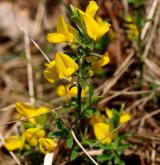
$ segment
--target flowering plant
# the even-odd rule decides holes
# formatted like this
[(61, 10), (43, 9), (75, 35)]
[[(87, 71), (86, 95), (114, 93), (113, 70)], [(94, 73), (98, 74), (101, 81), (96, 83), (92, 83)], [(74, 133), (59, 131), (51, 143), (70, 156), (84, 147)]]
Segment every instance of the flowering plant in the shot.
[[(61, 97), (64, 105), (59, 111), (53, 111), (45, 107), (36, 107), (32, 105), (20, 102), (16, 104), (16, 109), (19, 114), (19, 118), (23, 117), (28, 118), (26, 123), (23, 122), (23, 133), (18, 136), (12, 136), (5, 139), (5, 146), (9, 151), (20, 150), (37, 150), (44, 154), (54, 152), (59, 145), (59, 139), (64, 139), (69, 152), (64, 155), (68, 157), (72, 160), (76, 159), (81, 148), (86, 154), (89, 159), (85, 157), (83, 158), (87, 161), (91, 160), (95, 164), (103, 162), (118, 164), (122, 164), (121, 155), (128, 146), (122, 142), (125, 138), (118, 133), (113, 131), (119, 126), (130, 120), (131, 116), (130, 114), (122, 110), (110, 109), (106, 108), (105, 115), (101, 110), (94, 106), (100, 97), (94, 95), (94, 87), (92, 84), (92, 77), (96, 75), (96, 73), (102, 71), (104, 66), (106, 66), (110, 61), (109, 53), (105, 53), (102, 55), (96, 53), (94, 48), (95, 44), (109, 31), (111, 25), (107, 22), (102, 20), (103, 19), (96, 15), (99, 8), (95, 1), (90, 1), (85, 12), (71, 5), (70, 8), (71, 17), (74, 24), (74, 28), (66, 22), (63, 16), (59, 17), (57, 25), (57, 31), (53, 33), (48, 34), (47, 38), (50, 43), (67, 43), (69, 48), (68, 48), (67, 52), (57, 52), (54, 56), (53, 60), (45, 64), (46, 67), (43, 73), (46, 79), (51, 83), (58, 82), (59, 86), (57, 88), (57, 95)], [(101, 149), (102, 153), (93, 159), (87, 152), (82, 145), (89, 148)], [(52, 114), (57, 127), (54, 131), (47, 128), (48, 114)], [(65, 114), (63, 118), (58, 118), (60, 111)], [(94, 136), (90, 133), (93, 132)], [(66, 114), (70, 114), (67, 117)]]

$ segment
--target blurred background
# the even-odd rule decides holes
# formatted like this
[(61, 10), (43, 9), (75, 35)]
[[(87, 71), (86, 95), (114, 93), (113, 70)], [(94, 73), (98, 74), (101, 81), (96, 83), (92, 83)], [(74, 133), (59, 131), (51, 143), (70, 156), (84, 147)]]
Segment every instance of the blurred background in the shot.
[[(160, 72), (160, 4), (159, 0), (96, 0), (100, 7), (98, 15), (111, 24), (111, 29), (101, 40), (96, 43), (96, 47), (94, 51), (101, 54), (108, 52), (111, 59), (110, 64), (106, 66), (103, 72), (97, 74), (93, 79), (94, 85), (96, 89), (96, 94), (106, 96), (96, 104), (103, 109), (106, 106), (119, 108), (122, 103), (125, 103), (126, 110), (131, 112), (132, 116), (132, 121), (125, 127), (125, 131), (132, 131), (134, 135), (128, 139), (132, 145), (130, 150), (127, 150), (125, 154), (128, 156), (129, 164), (154, 165), (160, 164)], [(67, 49), (66, 44), (55, 45), (48, 42), (46, 37), (48, 33), (55, 31), (58, 17), (63, 15), (68, 22), (72, 23), (69, 17), (69, 5), (71, 4), (85, 10), (89, 0), (0, 0), (0, 131), (1, 135), (0, 148), (0, 164), (14, 164), (14, 162), (2, 145), (2, 139), (14, 133), (19, 126), (19, 122), (16, 121), (10, 124), (8, 122), (16, 120), (15, 105), (16, 101), (29, 101), (30, 96), (34, 97), (37, 105), (44, 105), (54, 107), (62, 104), (62, 100), (57, 97), (55, 90), (55, 84), (51, 84), (46, 81), (43, 76), (44, 64), (47, 62), (43, 55), (44, 53), (52, 60), (54, 56), (55, 52)], [(29, 90), (29, 81), (32, 83), (34, 88)]]

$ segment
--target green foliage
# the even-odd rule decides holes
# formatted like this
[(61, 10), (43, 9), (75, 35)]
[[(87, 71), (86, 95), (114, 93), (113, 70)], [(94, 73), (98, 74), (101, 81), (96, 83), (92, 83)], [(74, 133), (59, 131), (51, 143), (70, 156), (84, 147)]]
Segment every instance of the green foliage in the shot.
[(128, 3), (131, 4), (132, 4), (136, 7), (140, 7), (146, 4), (146, 1), (144, 0), (128, 0)]

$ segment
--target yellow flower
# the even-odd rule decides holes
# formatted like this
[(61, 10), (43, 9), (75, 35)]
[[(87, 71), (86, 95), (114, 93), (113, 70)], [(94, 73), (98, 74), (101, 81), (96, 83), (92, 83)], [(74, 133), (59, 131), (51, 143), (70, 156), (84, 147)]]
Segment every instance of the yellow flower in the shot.
[[(73, 97), (77, 97), (78, 89), (78, 87), (77, 86), (73, 86), (69, 84), (67, 85), (61, 85), (57, 87), (57, 95), (64, 98), (65, 99), (69, 98), (70, 97), (75, 98)], [(89, 88), (88, 90), (88, 86), (84, 89), (82, 89), (82, 95), (80, 96), (85, 97), (87, 95)]]
[(95, 17), (97, 11), (99, 7), (98, 6), (96, 2), (94, 1), (90, 1), (86, 9), (86, 13), (93, 17)]
[(65, 23), (64, 18), (61, 16), (58, 21), (57, 26), (57, 33), (52, 33), (48, 34), (47, 38), (49, 42), (55, 43), (66, 42), (76, 42), (77, 35), (78, 33), (76, 29), (75, 29), (71, 26)]
[(40, 115), (44, 113), (50, 112), (49, 111), (49, 109), (45, 107), (41, 107), (37, 108), (33, 106), (30, 104), (25, 103), (21, 102), (17, 102), (16, 105), (16, 109), (20, 116), (21, 118), (21, 116), (29, 118), (31, 119), (28, 120), (32, 123), (35, 124), (36, 124), (36, 120), (35, 118), (30, 118), (30, 117), (32, 117)]
[(55, 82), (56, 79), (65, 79), (69, 80), (71, 79), (71, 75), (76, 71), (77, 71), (79, 67), (77, 63), (70, 57), (67, 55), (63, 53), (56, 53), (55, 58), (55, 60), (54, 60), (48, 64), (47, 63), (47, 67), (44, 71), (44, 75), (48, 81), (52, 83)]
[(81, 11), (83, 10), (77, 9), (79, 12), (81, 17), (84, 21), (88, 35), (89, 35), (89, 37), (96, 41), (98, 39), (101, 37), (109, 30), (110, 24), (104, 21), (98, 17), (97, 22), (94, 18), (99, 7), (98, 6), (96, 2), (94, 1), (90, 1), (88, 6), (87, 7), (85, 12)]
[(93, 64), (92, 69), (95, 71), (99, 70), (104, 66), (110, 62), (110, 57), (109, 59), (108, 53), (105, 53), (102, 57)]
[(93, 125), (93, 127), (94, 133), (97, 139), (97, 140), (101, 141), (102, 144), (107, 144), (111, 143), (114, 137), (113, 134), (108, 136), (107, 136), (111, 131), (110, 125), (106, 123), (100, 122), (96, 123)]
[(73, 7), (76, 9), (77, 9), (80, 14), (81, 18), (83, 19), (85, 13), (89, 14), (90, 16), (94, 18), (96, 14), (99, 7), (95, 1), (89, 1), (89, 3), (87, 7), (85, 12), (79, 9), (80, 8)]
[(113, 115), (112, 116), (112, 111), (108, 108), (106, 108), (105, 111), (108, 118), (111, 119)]
[(39, 141), (39, 147), (41, 152), (45, 154), (48, 153), (53, 152), (55, 147), (56, 147), (56, 145), (55, 141), (49, 138), (40, 138)]
[(43, 137), (45, 136), (45, 131), (43, 129), (37, 128), (30, 128), (26, 130), (24, 134), (27, 142), (32, 146), (36, 146), (38, 144), (38, 140)]
[(106, 117), (103, 115), (97, 115), (93, 116), (91, 120), (91, 124), (93, 128), (94, 133), (98, 141), (101, 141), (102, 144), (107, 144), (111, 143), (115, 136), (115, 134), (112, 134), (108, 136), (108, 135), (112, 130), (111, 126), (107, 123), (106, 122)]
[(131, 117), (130, 113), (126, 112), (124, 113), (120, 116), (120, 118), (119, 123), (122, 124), (128, 122), (131, 118)]
[[(122, 114), (120, 116), (119, 120), (119, 124), (122, 124), (128, 122), (131, 118), (131, 114), (127, 112), (122, 112)], [(105, 111), (108, 118), (111, 119), (113, 115), (111, 110), (108, 108), (107, 107)]]
[(105, 54), (99, 58), (95, 56), (90, 56), (86, 57), (86, 60), (87, 62), (92, 64), (91, 69), (92, 70), (95, 72), (98, 71), (100, 71), (103, 66), (107, 65), (110, 61), (110, 59), (107, 52)]
[(106, 22), (100, 23), (100, 24), (94, 20), (94, 18), (88, 14), (85, 13), (84, 16), (84, 21), (86, 26), (87, 32), (90, 38), (91, 38), (96, 41), (96, 40), (100, 38), (109, 30), (110, 24)]
[(8, 149), (6, 150), (13, 151), (19, 149), (21, 150), (23, 148), (25, 140), (25, 137), (24, 136), (20, 137), (16, 136), (11, 136), (9, 137), (4, 140), (4, 146)]

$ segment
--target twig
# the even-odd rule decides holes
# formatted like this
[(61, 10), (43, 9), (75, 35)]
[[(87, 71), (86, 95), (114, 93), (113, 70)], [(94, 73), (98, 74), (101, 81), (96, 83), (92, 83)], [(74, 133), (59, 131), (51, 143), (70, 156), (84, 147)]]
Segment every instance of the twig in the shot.
[(5, 112), (11, 109), (16, 107), (16, 105), (14, 104), (12, 104), (8, 106), (0, 109), (0, 112)]
[[(31, 41), (37, 48), (41, 53), (47, 61), (48, 62), (50, 62), (50, 60), (46, 54), (45, 53), (33, 39), (29, 36), (28, 36)], [(28, 35), (26, 31), (25, 31), (23, 27), (16, 23), (17, 27), (23, 32)]]
[[(152, 19), (156, 9), (158, 5), (159, 0), (154, 0), (152, 4), (152, 6), (149, 13), (147, 17), (147, 20), (148, 20)], [(144, 39), (146, 34), (148, 30), (150, 25), (151, 25), (151, 21), (147, 21), (146, 23), (145, 24), (140, 37), (142, 41)]]
[(122, 0), (123, 5), (124, 7), (126, 17), (128, 14), (128, 0)]
[(156, 31), (159, 20), (159, 12), (158, 12), (155, 18), (154, 24), (152, 30), (150, 34), (149, 39), (145, 47), (144, 53), (143, 53), (142, 57), (144, 60), (147, 56), (149, 52), (154, 38), (156, 34)]
[(106, 94), (116, 83), (118, 80), (128, 68), (133, 62), (133, 59), (132, 58), (134, 54), (133, 50), (121, 65), (116, 71), (113, 76), (114, 77), (106, 81), (95, 90), (95, 95), (98, 95), (99, 94), (101, 90), (103, 90), (102, 94)]
[(30, 41), (28, 36), (25, 32), (24, 36), (25, 42), (25, 49), (27, 62), (27, 66), (28, 80), (28, 84), (29, 92), (30, 100), (31, 104), (34, 104), (35, 103), (34, 92), (33, 78), (33, 74), (31, 60), (30, 44)]
[(140, 124), (138, 133), (139, 132), (141, 132), (142, 128), (145, 123), (146, 120), (151, 117), (158, 114), (159, 112), (160, 114), (160, 109), (156, 110), (146, 115), (142, 118)]
[(98, 163), (90, 156), (86, 150), (81, 144), (77, 138), (73, 130), (71, 130), (71, 133), (74, 139), (79, 146), (88, 157), (95, 165), (98, 165)]

